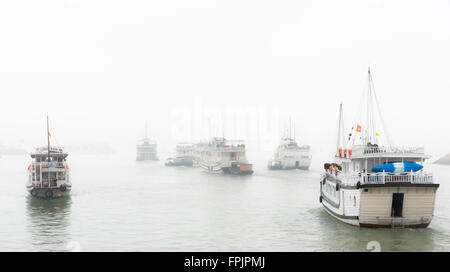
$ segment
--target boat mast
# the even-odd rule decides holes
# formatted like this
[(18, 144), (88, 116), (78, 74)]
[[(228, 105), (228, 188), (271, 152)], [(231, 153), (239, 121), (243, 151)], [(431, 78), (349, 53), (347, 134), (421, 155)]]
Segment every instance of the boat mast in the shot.
[(145, 139), (149, 138), (148, 137), (147, 124), (147, 122), (145, 122)]
[(294, 134), (293, 132), (294, 136), (294, 141), (296, 141), (296, 132), (295, 134), (296, 130), (296, 124), (294, 119)]
[(291, 117), (289, 117), (289, 139), (292, 139), (292, 128)]
[(368, 69), (368, 83), (367, 104), (367, 119), (366, 140), (366, 144), (369, 142), (373, 144), (377, 143), (376, 142), (374, 131), (375, 131), (374, 125), (373, 114), (373, 107), (372, 102), (373, 98), (372, 81), (370, 69), (370, 66)]
[(49, 122), (48, 113), (47, 116), (47, 132), (48, 148), (48, 162), (50, 162), (50, 137), (49, 126)]

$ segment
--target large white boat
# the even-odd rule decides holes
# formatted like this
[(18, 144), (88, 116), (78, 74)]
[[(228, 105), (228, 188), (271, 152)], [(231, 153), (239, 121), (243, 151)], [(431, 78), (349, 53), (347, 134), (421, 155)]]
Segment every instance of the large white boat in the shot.
[(63, 147), (50, 146), (50, 133), (48, 129), (48, 116), (47, 119), (48, 144), (46, 147), (36, 148), (35, 152), (31, 153), (32, 161), (28, 168), (29, 176), (26, 186), (27, 189), (33, 197), (44, 198), (57, 198), (67, 196), (71, 190), (72, 185), (69, 178), (69, 168), (66, 160), (68, 153), (64, 152)]
[(192, 143), (183, 143), (185, 142), (177, 144), (177, 145), (175, 149), (175, 157), (173, 158), (168, 158), (166, 163), (164, 164), (167, 166), (193, 166), (194, 156), (194, 144)]
[(157, 146), (156, 142), (149, 139), (147, 133), (147, 127), (146, 125), (145, 132), (145, 138), (144, 138), (138, 142), (137, 146), (137, 150), (136, 161), (159, 160), (157, 154)]
[[(439, 184), (434, 183), (432, 173), (425, 170), (424, 160), (431, 158), (425, 154), (423, 147), (413, 148), (401, 148), (391, 145), (380, 113), (371, 75), (369, 69), (368, 88), (363, 97), (366, 107), (366, 121), (364, 126), (358, 121), (352, 128), (348, 137), (344, 136), (344, 129), (342, 113), (342, 103), (340, 107), (338, 137), (334, 162), (324, 164), (324, 172), (321, 177), (320, 184), (320, 201), (327, 212), (333, 217), (341, 221), (352, 225), (364, 227), (428, 227), (433, 217), (436, 192)], [(378, 116), (380, 124), (375, 124)]]
[(285, 169), (297, 169), (308, 170), (310, 166), (312, 157), (309, 153), (311, 147), (308, 145), (299, 146), (295, 140), (289, 137), (284, 137), (281, 141), (276, 151), (273, 159), (268, 162), (268, 168), (272, 170)]
[(202, 145), (200, 151), (199, 166), (208, 172), (215, 173), (222, 173), (238, 175), (247, 175), (253, 173), (252, 164), (249, 164), (246, 155), (246, 149), (243, 141), (229, 141), (224, 138), (220, 138), (214, 137), (208, 144)]

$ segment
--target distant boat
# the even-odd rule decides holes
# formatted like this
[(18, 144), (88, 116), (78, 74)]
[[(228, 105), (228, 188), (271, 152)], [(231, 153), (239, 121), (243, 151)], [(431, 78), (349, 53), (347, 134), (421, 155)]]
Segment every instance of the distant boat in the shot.
[(294, 138), (292, 138), (291, 131), (291, 124), (289, 129), (286, 133), (285, 137), (281, 141), (276, 151), (273, 159), (268, 162), (268, 169), (272, 170), (291, 169), (297, 169), (308, 170), (310, 166), (312, 157), (309, 153), (311, 147), (307, 145), (299, 146), (295, 139), (295, 131), (294, 134)]
[(159, 160), (157, 154), (157, 146), (156, 142), (149, 139), (147, 135), (147, 127), (146, 125), (145, 132), (145, 138), (139, 141), (137, 145), (137, 150), (136, 161), (144, 161), (151, 160), (155, 161)]
[(46, 147), (36, 148), (35, 152), (31, 153), (32, 161), (28, 168), (29, 176), (28, 182), (26, 186), (27, 189), (33, 197), (42, 198), (57, 198), (67, 196), (71, 190), (72, 186), (69, 177), (69, 168), (66, 160), (68, 153), (64, 152), (63, 147), (50, 146), (50, 137), (48, 117), (47, 115), (47, 137), (48, 143)]
[[(320, 196), (319, 200), (328, 214), (342, 222), (361, 227), (409, 227), (414, 228), (427, 227), (432, 221), (435, 203), (436, 192), (439, 186), (434, 181), (432, 173), (424, 170), (423, 164), (425, 160), (430, 158), (424, 151), (423, 147), (400, 148), (391, 146), (385, 131), (373, 85), (370, 69), (368, 73), (369, 82), (368, 91), (364, 94), (365, 100), (361, 105), (366, 105), (366, 114), (360, 114), (367, 118), (365, 126), (358, 123), (354, 124), (347, 138), (344, 134), (342, 111), (342, 104), (340, 104), (338, 138), (334, 163), (324, 163), (324, 170), (320, 180)], [(380, 129), (385, 132), (383, 137), (380, 133)]]
[(194, 150), (194, 144), (190, 143), (180, 143), (176, 145), (175, 156), (174, 158), (168, 158), (166, 163), (164, 164), (167, 166), (193, 166), (194, 156), (193, 152)]
[(246, 156), (246, 151), (244, 141), (229, 141), (224, 138), (214, 137), (207, 145), (201, 145), (199, 163), (200, 167), (206, 171), (212, 173), (220, 173), (236, 175), (246, 175), (253, 174), (252, 164), (248, 163)]

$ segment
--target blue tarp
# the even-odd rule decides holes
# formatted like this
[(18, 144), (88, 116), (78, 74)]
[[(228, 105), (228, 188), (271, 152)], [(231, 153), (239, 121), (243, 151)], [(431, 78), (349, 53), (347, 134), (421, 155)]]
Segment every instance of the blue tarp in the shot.
[(384, 172), (382, 171), (394, 173), (395, 172), (399, 173), (400, 172), (411, 172), (411, 171), (415, 172), (420, 170), (424, 167), (423, 166), (417, 163), (413, 162), (400, 162), (396, 163), (389, 163), (376, 166), (372, 168), (372, 172)]

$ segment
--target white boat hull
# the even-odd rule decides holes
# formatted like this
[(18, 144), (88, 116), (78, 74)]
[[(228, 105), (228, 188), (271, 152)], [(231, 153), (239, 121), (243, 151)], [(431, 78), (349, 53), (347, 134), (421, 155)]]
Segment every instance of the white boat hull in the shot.
[[(435, 193), (437, 189), (436, 184), (388, 184), (352, 186), (345, 186), (335, 180), (326, 179), (324, 183), (322, 178), (320, 189), (321, 193), (320, 200), (327, 213), (340, 221), (354, 226), (367, 227), (386, 227), (391, 228), (395, 227), (416, 228), (421, 228), (426, 227), (430, 224), (433, 217)], [(392, 198), (394, 193), (405, 195), (401, 216), (392, 216), (393, 202)]]

